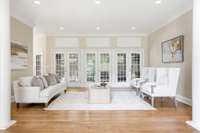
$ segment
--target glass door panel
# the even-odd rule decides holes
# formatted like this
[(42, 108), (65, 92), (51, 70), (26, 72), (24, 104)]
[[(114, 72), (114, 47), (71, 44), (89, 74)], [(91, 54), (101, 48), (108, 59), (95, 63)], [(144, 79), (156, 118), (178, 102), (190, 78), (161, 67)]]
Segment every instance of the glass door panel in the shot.
[(110, 80), (110, 71), (109, 73), (110, 60), (109, 53), (101, 53), (100, 56), (100, 64), (99, 68), (100, 76), (100, 82), (109, 82)]
[(38, 76), (42, 75), (42, 55), (36, 55), (36, 76)]
[(87, 53), (86, 58), (87, 63), (86, 72), (86, 78), (87, 82), (95, 82), (96, 72), (96, 54), (94, 53)]
[(68, 78), (69, 82), (78, 82), (79, 80), (79, 54), (77, 53), (69, 53), (69, 59), (68, 57), (69, 67), (69, 74)]
[(140, 54), (135, 53), (131, 53), (131, 79), (138, 78), (140, 78)]
[(64, 65), (65, 60), (64, 59), (64, 54), (62, 53), (56, 53), (56, 58), (55, 56), (56, 60), (56, 73), (60, 79), (64, 78), (65, 74)]
[(117, 81), (120, 82), (126, 82), (127, 79), (126, 74), (127, 76), (126, 72), (127, 68), (126, 67), (126, 61), (127, 63), (126, 55), (127, 57), (126, 53), (118, 53), (117, 56)]

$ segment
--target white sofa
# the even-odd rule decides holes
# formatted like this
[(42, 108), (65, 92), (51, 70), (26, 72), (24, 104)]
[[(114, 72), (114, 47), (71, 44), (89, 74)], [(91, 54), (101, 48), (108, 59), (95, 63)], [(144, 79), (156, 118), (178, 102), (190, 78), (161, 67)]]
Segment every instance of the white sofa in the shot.
[(66, 88), (66, 82), (62, 82), (52, 86), (50, 86), (46, 88), (41, 90), (40, 87), (32, 87), (31, 84), (32, 77), (23, 77), (23, 81), (24, 79), (27, 83), (26, 87), (23, 87), (19, 86), (19, 84), (20, 80), (15, 81), (13, 82), (14, 94), (15, 102), (19, 105), (21, 103), (43, 103), (47, 106), (49, 101), (55, 96), (61, 93), (65, 93), (64, 92)]

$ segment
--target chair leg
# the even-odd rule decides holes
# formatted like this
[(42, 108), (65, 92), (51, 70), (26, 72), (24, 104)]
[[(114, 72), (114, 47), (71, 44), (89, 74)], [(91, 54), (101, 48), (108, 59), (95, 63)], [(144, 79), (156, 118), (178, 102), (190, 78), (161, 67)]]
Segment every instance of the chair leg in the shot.
[(154, 97), (151, 98), (151, 103), (154, 108)]

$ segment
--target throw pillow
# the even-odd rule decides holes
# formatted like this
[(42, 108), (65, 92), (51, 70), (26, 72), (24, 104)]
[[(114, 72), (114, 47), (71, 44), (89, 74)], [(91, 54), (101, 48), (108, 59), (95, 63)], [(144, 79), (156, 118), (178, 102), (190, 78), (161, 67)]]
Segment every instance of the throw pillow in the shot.
[(56, 85), (57, 83), (56, 78), (54, 76), (48, 75), (49, 76), (45, 76), (46, 81), (47, 79), (48, 86)]
[(19, 81), (18, 85), (21, 87), (27, 87), (31, 86), (31, 82), (33, 77), (23, 77), (19, 79)]
[(48, 83), (45, 77), (44, 76), (40, 76), (40, 77), (42, 80), (45, 88), (49, 87), (48, 86)]
[(41, 90), (45, 88), (43, 82), (41, 78), (39, 77), (34, 76), (32, 79), (32, 86), (39, 87), (41, 88)]
[(57, 82), (57, 83), (61, 83), (60, 82), (59, 76), (55, 74), (49, 73), (49, 75), (54, 76)]

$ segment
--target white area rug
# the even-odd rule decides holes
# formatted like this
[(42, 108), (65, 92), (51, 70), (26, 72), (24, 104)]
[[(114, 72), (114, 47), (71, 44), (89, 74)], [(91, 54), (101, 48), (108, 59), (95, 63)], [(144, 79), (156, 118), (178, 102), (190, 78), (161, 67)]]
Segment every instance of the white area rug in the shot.
[(87, 96), (87, 92), (72, 92), (64, 94), (59, 97), (52, 102), (45, 110), (155, 110), (155, 108), (154, 108), (149, 104), (136, 95), (135, 91), (113, 91), (112, 94), (112, 103), (110, 104), (88, 104)]

